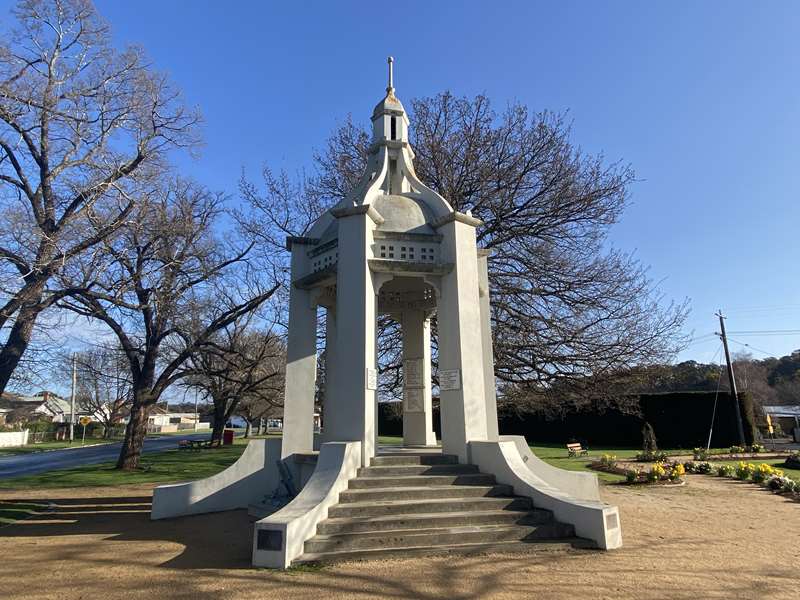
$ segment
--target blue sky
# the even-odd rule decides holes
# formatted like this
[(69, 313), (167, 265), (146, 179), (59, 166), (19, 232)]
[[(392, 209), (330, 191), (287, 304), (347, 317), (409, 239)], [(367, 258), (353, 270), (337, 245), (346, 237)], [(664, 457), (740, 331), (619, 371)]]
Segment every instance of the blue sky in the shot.
[[(117, 44), (138, 43), (145, 47), (157, 68), (165, 70), (204, 113), (206, 146), (200, 158), (184, 167), (210, 187), (235, 193), (242, 167), (255, 176), (263, 164), (295, 170), (310, 165), (311, 152), (348, 113), (365, 124), (385, 85), (385, 56), (395, 55), (395, 84), (401, 100), (449, 89), (457, 95), (488, 94), (498, 108), (516, 99), (535, 109), (570, 110), (575, 142), (587, 151), (632, 164), (640, 181), (632, 187), (632, 205), (610, 237), (614, 246), (634, 252), (661, 284), (666, 298), (690, 298), (693, 311), (687, 328), (699, 336), (716, 330), (715, 310), (728, 311), (731, 331), (800, 329), (797, 239), (800, 226), (800, 4), (789, 2), (429, 2), (233, 2), (142, 0), (131, 2), (99, 0), (96, 7), (111, 22)], [(800, 335), (738, 336), (732, 338), (754, 346), (753, 356), (780, 355), (800, 347)], [(680, 357), (709, 361), (719, 348), (717, 339), (691, 345)], [(0, 14), (7, 15), (11, 1), (0, 0)]]

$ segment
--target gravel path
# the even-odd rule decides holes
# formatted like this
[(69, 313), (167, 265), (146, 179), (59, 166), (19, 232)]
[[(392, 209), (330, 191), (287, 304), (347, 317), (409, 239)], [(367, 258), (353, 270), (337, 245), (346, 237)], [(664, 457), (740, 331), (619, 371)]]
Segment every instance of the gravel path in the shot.
[(100, 598), (203, 598), (224, 599), (252, 598), (297, 599), (362, 598), (471, 599), (484, 598), (589, 599), (665, 599), (800, 598), (800, 505), (745, 483), (692, 475), (687, 486), (675, 488), (604, 488), (605, 499), (620, 506), (625, 547), (615, 552), (581, 551), (535, 555), (492, 555), (472, 557), (445, 557), (344, 564), (315, 571), (276, 572), (249, 568), (250, 526), (243, 511), (156, 522), (149, 521), (150, 486), (0, 493), (0, 499), (46, 499), (56, 504), (51, 512), (0, 530), (0, 574), (3, 598), (59, 599)]

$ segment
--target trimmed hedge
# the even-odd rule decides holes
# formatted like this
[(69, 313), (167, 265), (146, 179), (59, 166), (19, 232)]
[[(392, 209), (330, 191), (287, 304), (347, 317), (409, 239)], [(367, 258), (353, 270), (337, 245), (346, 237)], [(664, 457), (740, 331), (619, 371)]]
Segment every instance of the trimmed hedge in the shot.
[[(499, 425), (501, 434), (524, 435), (529, 442), (546, 443), (565, 443), (571, 440), (581, 441), (590, 446), (642, 447), (642, 426), (648, 421), (654, 429), (659, 446), (679, 448), (705, 447), (714, 406), (715, 392), (678, 392), (639, 395), (640, 415), (631, 415), (612, 408), (598, 408), (599, 404), (589, 406), (578, 412), (567, 413), (560, 418), (549, 419), (543, 415), (534, 413), (519, 416), (512, 414), (501, 414)], [(720, 391), (718, 400), (711, 443), (713, 447), (727, 447), (739, 443), (734, 407), (731, 394)], [(401, 403), (379, 403), (379, 435), (402, 436), (402, 412)], [(747, 445), (753, 444), (755, 428), (753, 403), (749, 395), (740, 392), (739, 399)], [(434, 405), (434, 431), (440, 436), (439, 406)]]

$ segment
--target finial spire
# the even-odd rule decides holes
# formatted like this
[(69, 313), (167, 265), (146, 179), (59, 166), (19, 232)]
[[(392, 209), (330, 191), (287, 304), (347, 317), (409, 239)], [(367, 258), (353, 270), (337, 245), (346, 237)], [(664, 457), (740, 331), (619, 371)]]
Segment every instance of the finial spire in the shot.
[(386, 90), (388, 94), (393, 95), (394, 91), (393, 82), (393, 66), (394, 58), (390, 55), (387, 60), (388, 64), (389, 77), (388, 82), (388, 86)]

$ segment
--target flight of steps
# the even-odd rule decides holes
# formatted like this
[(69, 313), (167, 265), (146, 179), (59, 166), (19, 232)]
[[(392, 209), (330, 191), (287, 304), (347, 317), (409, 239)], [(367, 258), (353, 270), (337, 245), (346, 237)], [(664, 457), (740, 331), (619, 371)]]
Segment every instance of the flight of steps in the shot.
[(463, 554), (489, 552), (549, 551), (592, 546), (576, 536), (572, 526), (555, 521), (550, 511), (533, 508), (530, 499), (514, 496), (510, 486), (497, 484), (493, 475), (481, 474), (475, 465), (458, 464), (457, 457), (439, 454), (396, 454), (375, 456), (370, 467), (359, 469), (357, 477), (349, 482), (349, 489), (339, 495), (339, 503), (329, 509), (328, 518), (318, 526), (316, 535), (305, 543), (304, 552), (293, 564), (344, 560), (414, 556), (447, 553)]

